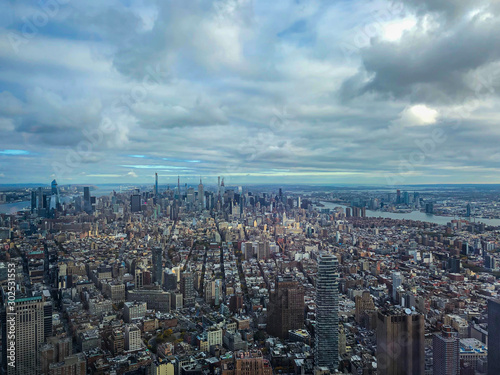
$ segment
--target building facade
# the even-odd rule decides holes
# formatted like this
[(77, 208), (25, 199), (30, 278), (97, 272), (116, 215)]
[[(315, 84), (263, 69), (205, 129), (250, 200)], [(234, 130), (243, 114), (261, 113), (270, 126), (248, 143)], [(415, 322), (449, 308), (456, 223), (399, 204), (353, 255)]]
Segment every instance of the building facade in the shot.
[(267, 326), (267, 330), (269, 334), (285, 339), (288, 338), (288, 330), (295, 330), (303, 328), (304, 322), (304, 292), (297, 282), (292, 279), (291, 276), (278, 276), (275, 285), (275, 291), (270, 296), (268, 311)]
[(338, 345), (338, 295), (339, 291), (338, 282), (338, 261), (336, 256), (328, 254), (321, 254), (318, 261), (318, 269), (316, 285), (316, 317), (315, 348), (315, 367), (327, 367), (332, 371), (336, 370), (339, 364)]
[(433, 336), (433, 375), (460, 375), (460, 340), (457, 333), (453, 330), (451, 326), (444, 326), (442, 332)]
[(488, 303), (488, 374), (500, 374), (500, 305), (500, 300), (490, 300)]
[(425, 331), (424, 320), (424, 316), (413, 312), (409, 309), (404, 310), (393, 308), (394, 309), (383, 311), (379, 311), (377, 317), (377, 357), (378, 375), (424, 374), (425, 370), (425, 350), (424, 335)]

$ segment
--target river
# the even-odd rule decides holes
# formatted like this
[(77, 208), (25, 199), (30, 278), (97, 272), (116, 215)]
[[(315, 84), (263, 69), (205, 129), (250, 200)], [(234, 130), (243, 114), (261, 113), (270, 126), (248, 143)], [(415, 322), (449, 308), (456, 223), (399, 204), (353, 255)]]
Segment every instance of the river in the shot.
[[(414, 211), (410, 213), (397, 213), (378, 211), (366, 210), (366, 217), (378, 217), (403, 220), (402, 219), (418, 221), (427, 222), (433, 223), (441, 225), (445, 225), (455, 219), (454, 217), (444, 216), (440, 216), (429, 214), (423, 213), (419, 211)], [(481, 222), (487, 225), (496, 226), (500, 226), (500, 219), (480, 219), (476, 218), (476, 222)], [(345, 208), (349, 206), (329, 202), (321, 201), (321, 202), (325, 207), (322, 208), (327, 208), (332, 209), (336, 207), (340, 207)]]
[(13, 214), (25, 208), (30, 208), (31, 202), (29, 201), (23, 201), (21, 202), (9, 203), (0, 205), (0, 214)]
[[(16, 202), (14, 203), (0, 204), (0, 214), (13, 214), (26, 208), (30, 210), (31, 204), (29, 200), (27, 201)], [(91, 195), (99, 197), (110, 194), (113, 190), (120, 191), (120, 185), (115, 185), (111, 186), (105, 185), (104, 186), (92, 191)], [(61, 202), (68, 202), (72, 200), (75, 196), (61, 196)], [(128, 188), (128, 185), (121, 185), (127, 188)]]

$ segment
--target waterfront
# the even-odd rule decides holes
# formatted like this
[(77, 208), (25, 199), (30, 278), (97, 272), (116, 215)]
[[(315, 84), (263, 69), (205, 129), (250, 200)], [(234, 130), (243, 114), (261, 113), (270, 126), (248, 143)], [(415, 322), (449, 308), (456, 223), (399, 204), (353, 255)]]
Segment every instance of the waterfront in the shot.
[[(437, 224), (441, 225), (445, 225), (451, 221), (458, 218), (446, 216), (440, 216), (429, 214), (424, 213), (419, 211), (415, 211), (408, 213), (398, 213), (379, 211), (366, 210), (366, 217), (380, 217), (384, 218), (413, 220), (417, 221), (428, 222)], [(500, 219), (477, 219), (474, 221), (484, 223), (488, 225), (496, 226), (500, 226)], [(333, 203), (331, 202), (321, 201), (325, 208), (332, 209), (336, 207), (341, 207), (343, 208), (350, 207), (345, 205)]]
[(25, 208), (30, 208), (30, 201), (20, 201), (22, 202), (9, 203), (0, 205), (0, 214), (12, 214), (16, 212), (20, 211)]

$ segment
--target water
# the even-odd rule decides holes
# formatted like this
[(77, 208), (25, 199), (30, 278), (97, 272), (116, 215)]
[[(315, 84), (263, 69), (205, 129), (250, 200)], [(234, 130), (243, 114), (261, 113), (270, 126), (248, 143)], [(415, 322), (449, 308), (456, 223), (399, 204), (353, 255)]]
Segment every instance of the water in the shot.
[(25, 208), (29, 209), (31, 205), (31, 201), (23, 201), (21, 202), (12, 203), (4, 204), (0, 205), (0, 213), (9, 214), (13, 214)]
[[(0, 214), (4, 213), (5, 214), (15, 214), (15, 213), (23, 210), (24, 209), (30, 209), (31, 207), (31, 201), (27, 200), (29, 201), (24, 201), (12, 203), (4, 204), (0, 205)], [(72, 201), (73, 197), (74, 196), (64, 196), (59, 199), (61, 199), (61, 203), (66, 203)]]
[[(440, 216), (429, 214), (423, 213), (419, 211), (414, 211), (410, 213), (397, 213), (378, 211), (366, 210), (366, 217), (377, 217), (395, 219), (404, 220), (402, 219), (410, 220), (434, 223), (440, 225), (445, 225), (450, 222), (457, 218), (446, 216)], [(481, 222), (487, 225), (496, 226), (500, 226), (500, 219), (476, 219), (476, 222)], [(336, 207), (340, 207), (344, 208), (349, 207), (344, 205), (328, 202), (320, 202), (327, 208), (332, 209)]]
[[(121, 185), (97, 185), (97, 189), (91, 191), (91, 196), (101, 197), (102, 196), (108, 195), (114, 191), (120, 192), (120, 186), (122, 189), (122, 191), (136, 187), (128, 184), (123, 184)], [(4, 204), (0, 204), (0, 214), (14, 214), (25, 209), (30, 209), (32, 203), (28, 200), (19, 202)], [(61, 196), (61, 203), (67, 203), (72, 201), (76, 197), (72, 195), (70, 196)], [(83, 198), (83, 193), (81, 195)]]

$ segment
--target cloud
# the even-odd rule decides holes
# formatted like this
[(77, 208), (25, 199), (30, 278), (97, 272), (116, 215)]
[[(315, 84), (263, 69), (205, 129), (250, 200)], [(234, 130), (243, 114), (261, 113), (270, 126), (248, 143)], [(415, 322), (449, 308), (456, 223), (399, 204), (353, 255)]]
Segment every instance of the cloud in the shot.
[[(74, 183), (151, 180), (150, 172), (159, 171), (173, 181), (180, 174), (196, 182), (198, 176), (232, 175), (232, 181), (303, 182), (350, 182), (385, 183), (384, 173), (398, 173), (398, 163), (419, 149), (414, 140), (425, 139), (433, 129), (443, 131), (447, 140), (404, 178), (406, 182), (432, 182), (439, 176), (447, 181), (493, 180), (497, 166), (498, 130), (500, 75), (500, 7), (496, 2), (471, 0), (371, 1), (346, 2), (277, 0), (269, 3), (261, 0), (173, 1), (90, 1), (72, 4), (56, 15), (16, 53), (9, 44), (8, 32), (22, 32), (23, 17), (31, 17), (39, 7), (27, 1), (8, 2), (0, 20), (0, 123), (5, 151), (22, 150), (29, 154), (1, 154), (10, 161), (2, 164), (2, 172), (14, 182), (46, 181), (55, 173), (52, 167), (56, 162), (70, 167), (67, 178)], [(113, 124), (113, 131), (102, 132), (103, 124)]]
[[(476, 94), (477, 88), (485, 83), (486, 76), (479, 75), (481, 68), (500, 59), (500, 42), (496, 36), (500, 33), (500, 11), (492, 6), (484, 8), (468, 7), (469, 2), (461, 2), (460, 7), (445, 6), (444, 2), (429, 2), (417, 8), (417, 22), (407, 30), (395, 41), (382, 38), (373, 38), (370, 45), (360, 51), (363, 65), (358, 74), (358, 82), (363, 77), (369, 77), (368, 81), (360, 87), (358, 93), (373, 92), (392, 95), (394, 97), (406, 97), (413, 101), (423, 101), (448, 104), (457, 100), (462, 100)], [(453, 21), (447, 22), (438, 18), (441, 13), (447, 14)], [(468, 18), (464, 15), (473, 10), (477, 11), (474, 16)], [(496, 17), (484, 17), (485, 14), (494, 14)], [(496, 70), (495, 75), (500, 76), (500, 70)], [(413, 9), (413, 5), (408, 5), (409, 10)], [(455, 19), (461, 14), (460, 20)], [(469, 11), (465, 13), (464, 6)], [(425, 12), (426, 8), (431, 13)]]
[(400, 117), (395, 123), (401, 126), (422, 126), (434, 124), (436, 123), (438, 116), (438, 111), (434, 109), (430, 108), (425, 105), (419, 104), (421, 105), (415, 105), (405, 109), (402, 113)]

